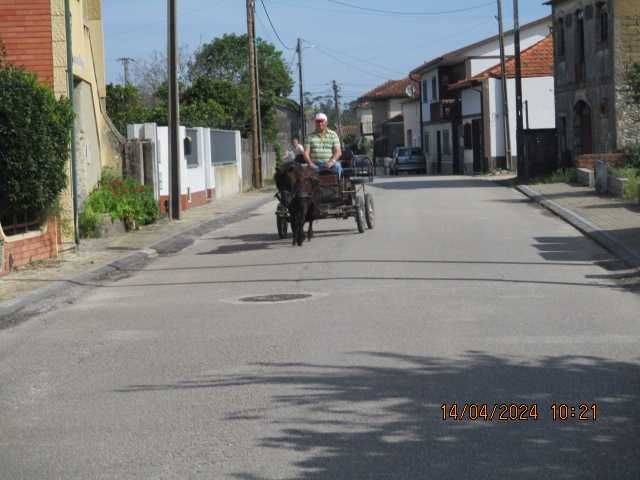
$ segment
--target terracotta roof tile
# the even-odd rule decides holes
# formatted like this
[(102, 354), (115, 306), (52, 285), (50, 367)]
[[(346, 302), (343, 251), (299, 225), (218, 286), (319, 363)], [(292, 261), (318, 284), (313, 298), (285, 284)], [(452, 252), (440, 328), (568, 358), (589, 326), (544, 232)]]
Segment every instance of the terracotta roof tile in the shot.
[[(553, 76), (554, 72), (554, 50), (553, 35), (548, 35), (544, 39), (521, 52), (521, 66), (523, 78)], [(502, 76), (502, 69), (500, 63), (468, 79), (463, 80), (449, 86), (451, 90), (467, 86), (474, 81), (480, 81), (489, 78), (498, 78)], [(508, 78), (515, 78), (515, 60), (512, 56), (505, 64)]]
[(376, 100), (381, 100), (391, 98), (396, 98), (407, 97), (405, 90), (410, 85), (414, 85), (414, 98), (419, 98), (419, 83), (407, 77), (401, 80), (390, 80), (376, 87), (358, 98), (359, 101)]

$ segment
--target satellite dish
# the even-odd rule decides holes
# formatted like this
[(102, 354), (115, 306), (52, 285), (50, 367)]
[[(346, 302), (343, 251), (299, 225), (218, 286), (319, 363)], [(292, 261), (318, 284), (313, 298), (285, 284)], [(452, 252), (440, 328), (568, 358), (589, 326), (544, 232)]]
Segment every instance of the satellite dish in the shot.
[(410, 97), (414, 97), (416, 92), (415, 86), (410, 84), (406, 87), (405, 92), (406, 96)]

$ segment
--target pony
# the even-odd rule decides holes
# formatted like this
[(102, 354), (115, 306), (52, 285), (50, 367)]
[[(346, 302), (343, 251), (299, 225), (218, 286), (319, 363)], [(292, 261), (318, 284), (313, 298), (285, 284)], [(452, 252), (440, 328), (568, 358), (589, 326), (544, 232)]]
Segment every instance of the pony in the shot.
[(278, 190), (280, 200), (289, 212), (293, 239), (292, 246), (301, 246), (305, 240), (304, 225), (307, 221), (309, 225), (307, 235), (307, 241), (311, 241), (313, 234), (313, 221), (319, 217), (320, 193), (320, 184), (317, 172), (313, 169), (302, 165), (294, 161), (289, 161), (278, 167), (274, 176), (274, 180)]

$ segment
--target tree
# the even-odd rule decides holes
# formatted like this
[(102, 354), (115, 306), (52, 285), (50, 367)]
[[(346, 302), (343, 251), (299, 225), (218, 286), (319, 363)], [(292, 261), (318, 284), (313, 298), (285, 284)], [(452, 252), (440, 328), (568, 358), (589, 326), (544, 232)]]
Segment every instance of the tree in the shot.
[[(137, 59), (134, 65), (134, 83), (139, 90), (143, 102), (146, 107), (152, 108), (166, 102), (166, 97), (160, 100), (157, 93), (168, 81), (168, 64), (166, 51), (154, 51), (147, 58)], [(181, 46), (178, 51), (178, 81), (183, 90), (189, 83), (189, 71), (193, 59), (191, 54), (185, 46)]]
[(150, 120), (150, 110), (144, 106), (140, 92), (137, 87), (130, 85), (125, 86), (109, 84), (106, 90), (106, 103), (107, 111), (109, 116), (120, 133), (126, 136), (128, 124), (139, 123), (143, 123)]
[[(213, 96), (208, 98), (216, 100), (227, 109), (227, 102), (218, 100), (223, 96), (230, 102), (230, 114), (234, 125), (245, 133), (249, 131), (250, 119), (250, 109), (241, 107), (250, 105), (250, 81), (248, 39), (247, 35), (226, 34), (202, 46), (195, 54), (189, 73), (189, 79), (196, 89), (205, 88)], [(275, 99), (287, 97), (292, 91), (293, 83), (290, 72), (282, 55), (273, 45), (260, 39), (256, 40), (259, 73), (261, 101), (260, 105), (263, 131), (267, 140), (274, 141), (277, 131), (275, 119)], [(201, 80), (203, 77), (214, 82), (210, 83)], [(195, 94), (190, 93), (190, 98)]]
[(65, 187), (67, 179), (66, 170), (74, 115), (71, 104), (68, 99), (57, 100), (51, 90), (38, 82), (36, 76), (21, 69), (10, 66), (0, 68), (0, 151), (0, 217), (34, 217), (43, 213), (55, 204), (59, 195)]
[(236, 85), (229, 81), (213, 79), (209, 77), (203, 76), (195, 79), (190, 87), (186, 89), (182, 96), (182, 101), (185, 106), (212, 102), (218, 105), (224, 114), (220, 119), (223, 123), (215, 126), (223, 128), (245, 131), (248, 127), (250, 112), (249, 92), (247, 87), (243, 85)]

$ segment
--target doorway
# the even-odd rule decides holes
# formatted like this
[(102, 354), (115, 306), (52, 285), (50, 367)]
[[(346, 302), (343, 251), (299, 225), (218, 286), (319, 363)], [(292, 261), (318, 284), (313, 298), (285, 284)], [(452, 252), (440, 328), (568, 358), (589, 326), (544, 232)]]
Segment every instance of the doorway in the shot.
[(436, 135), (437, 151), (437, 174), (441, 174), (442, 172), (442, 154), (443, 156), (442, 147), (442, 135), (441, 131), (437, 131)]
[(481, 120), (476, 119), (472, 121), (472, 137), (473, 159), (473, 169), (474, 173), (480, 173), (484, 171), (483, 159), (484, 157), (484, 150), (482, 130), (482, 125)]
[(574, 111), (574, 125), (575, 149), (576, 155), (590, 154), (593, 153), (593, 137), (592, 132), (591, 109), (587, 103), (583, 101), (579, 101), (576, 105)]

